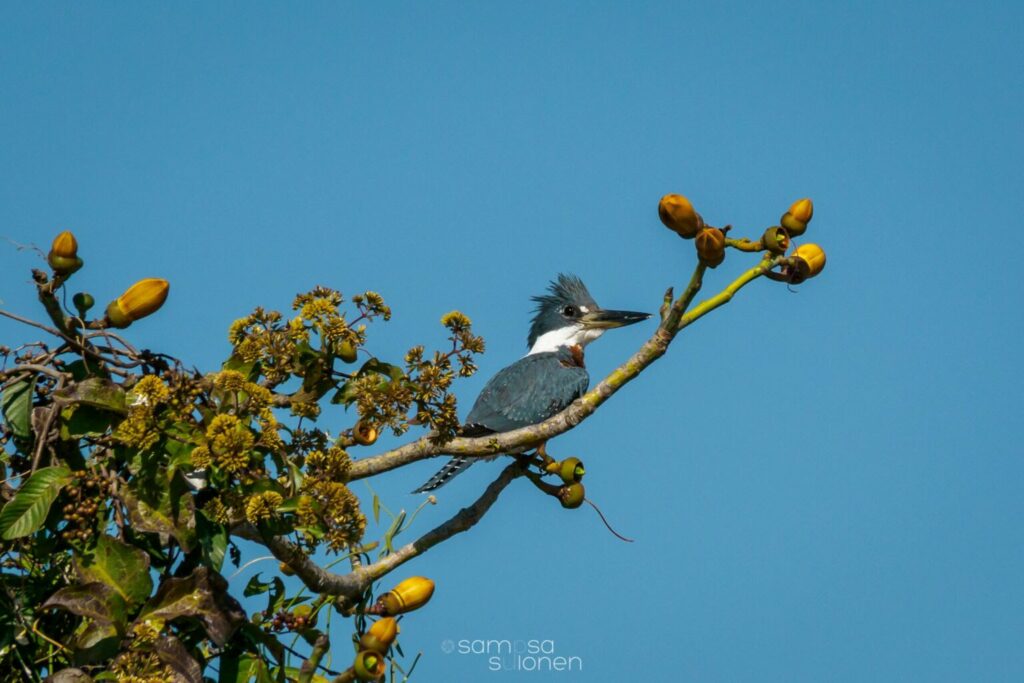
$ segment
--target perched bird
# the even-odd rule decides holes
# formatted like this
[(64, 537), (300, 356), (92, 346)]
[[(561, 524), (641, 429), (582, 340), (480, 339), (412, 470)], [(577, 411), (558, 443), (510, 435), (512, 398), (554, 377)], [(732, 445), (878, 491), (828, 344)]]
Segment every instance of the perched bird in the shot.
[[(528, 354), (499, 372), (488, 381), (469, 414), (460, 434), (470, 437), (508, 431), (542, 422), (560, 412), (585, 393), (589, 384), (589, 376), (584, 364), (584, 347), (609, 329), (633, 324), (648, 319), (650, 314), (627, 311), (605, 310), (599, 307), (581, 280), (577, 276), (561, 274), (549, 285), (549, 293), (532, 299), (537, 303), (528, 338)], [(414, 493), (431, 491), (440, 487), (471, 465), (477, 458), (455, 457)]]

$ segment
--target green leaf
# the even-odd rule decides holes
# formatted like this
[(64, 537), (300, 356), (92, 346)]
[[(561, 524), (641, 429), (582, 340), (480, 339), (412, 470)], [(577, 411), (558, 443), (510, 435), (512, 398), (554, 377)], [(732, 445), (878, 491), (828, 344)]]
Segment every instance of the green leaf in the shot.
[(87, 555), (75, 557), (75, 567), (83, 582), (98, 581), (111, 587), (129, 606), (144, 602), (150, 595), (153, 585), (149, 572), (149, 556), (142, 550), (126, 544), (110, 536), (100, 534), (94, 547)]
[(393, 551), (392, 544), (392, 539), (400, 533), (402, 524), (403, 524), (406, 518), (406, 514), (405, 510), (402, 510), (393, 522), (384, 536), (385, 545), (386, 549), (389, 554)]
[(92, 621), (79, 633), (72, 644), (75, 653), (73, 658), (74, 664), (92, 664), (109, 659), (118, 652), (123, 634), (119, 634), (116, 627), (111, 623), (96, 621)]
[(279, 664), (285, 659), (286, 655), (283, 644), (280, 641), (277, 636), (266, 632), (258, 626), (247, 620), (241, 624), (240, 631), (240, 636), (257, 648), (262, 648), (269, 652)]
[(171, 479), (168, 486), (158, 489), (155, 500), (149, 500), (144, 496), (135, 497), (129, 493), (124, 494), (123, 498), (129, 512), (129, 517), (134, 530), (175, 537), (184, 552), (190, 552), (196, 541), (196, 523), (193, 497), (180, 475)]
[(380, 500), (377, 494), (373, 494), (372, 506), (373, 516), (375, 524), (379, 524), (380, 505)]
[(220, 659), (220, 668), (218, 683), (250, 683), (250, 681), (257, 680), (261, 669), (265, 670), (265, 666), (262, 660), (251, 654), (239, 656), (229, 651), (222, 655)]
[(109, 585), (99, 582), (92, 582), (84, 584), (75, 584), (62, 588), (49, 597), (42, 605), (42, 609), (56, 608), (106, 624), (113, 624), (118, 627), (118, 632), (124, 634), (126, 622), (124, 601)]
[(32, 400), (37, 374), (11, 385), (4, 389), (0, 401), (0, 409), (6, 422), (16, 437), (27, 440), (31, 435), (31, 420)]
[[(173, 475), (175, 471), (191, 472), (194, 468), (191, 461), (191, 455), (196, 445), (192, 443), (186, 443), (176, 438), (169, 438), (166, 442), (165, 449), (168, 456), (168, 474)], [(179, 431), (174, 428), (180, 426), (184, 426), (184, 423), (176, 423), (169, 427), (167, 431)]]
[(347, 405), (351, 403), (355, 398), (353, 382), (346, 382), (331, 396), (330, 403), (334, 405), (338, 405), (343, 403)]
[(74, 382), (79, 382), (93, 375), (104, 377), (109, 377), (107, 371), (96, 361), (89, 359), (88, 363), (84, 360), (77, 360), (67, 365), (64, 370), (70, 373)]
[(8, 502), (0, 513), (0, 538), (10, 540), (31, 534), (41, 527), (53, 502), (62, 488), (70, 479), (70, 470), (64, 465), (39, 469), (19, 488), (13, 499)]
[(233, 355), (221, 365), (223, 370), (230, 370), (238, 372), (244, 376), (250, 381), (255, 381), (258, 377), (259, 373), (257, 371), (258, 361), (245, 361), (240, 357), (236, 355)]
[(202, 554), (204, 563), (216, 571), (222, 568), (228, 543), (228, 533), (225, 526), (209, 519), (200, 511), (195, 517), (196, 525), (196, 531)]
[(61, 419), (60, 436), (61, 440), (76, 440), (84, 437), (104, 435), (117, 419), (110, 411), (104, 411), (88, 405), (72, 405), (62, 410), (60, 414)]
[(260, 580), (261, 574), (257, 574), (250, 579), (243, 592), (244, 597), (248, 597), (265, 593), (269, 591), (268, 601), (266, 611), (268, 614), (272, 614), (283, 606), (285, 587), (281, 577), (274, 576), (269, 582), (264, 582)]
[(167, 621), (187, 617), (195, 618), (201, 621), (208, 636), (219, 647), (223, 647), (240, 623), (246, 620), (245, 615), (238, 603), (227, 594), (227, 583), (223, 577), (205, 567), (198, 567), (190, 576), (182, 578), (169, 578), (162, 583), (139, 619), (163, 619)]
[(372, 358), (365, 362), (358, 372), (359, 375), (370, 371), (379, 373), (388, 377), (393, 381), (399, 381), (405, 377), (404, 371), (400, 367), (379, 360), (375, 358)]
[(121, 414), (127, 414), (128, 410), (125, 392), (116, 384), (108, 379), (97, 377), (90, 377), (55, 393), (55, 397), (65, 402), (85, 405)]
[[(243, 596), (248, 597), (265, 593), (273, 587), (275, 582), (280, 583), (280, 579), (276, 577), (271, 581), (267, 582), (260, 580), (261, 572), (251, 577), (243, 591)], [(283, 590), (283, 584), (281, 584), (281, 590)]]

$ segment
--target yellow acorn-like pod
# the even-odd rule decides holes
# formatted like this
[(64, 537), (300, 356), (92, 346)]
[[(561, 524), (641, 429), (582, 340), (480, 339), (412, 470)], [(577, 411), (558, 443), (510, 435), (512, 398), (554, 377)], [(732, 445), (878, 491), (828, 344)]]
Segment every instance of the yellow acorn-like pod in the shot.
[(762, 237), (761, 241), (763, 248), (770, 253), (777, 255), (785, 254), (790, 245), (790, 241), (786, 231), (778, 226), (767, 228)]
[(137, 282), (114, 301), (109, 304), (106, 310), (107, 317), (111, 325), (120, 328), (126, 327), (132, 323), (157, 311), (166, 300), (169, 290), (169, 284), (166, 280), (158, 278), (147, 278)]
[(684, 238), (689, 239), (695, 237), (704, 226), (703, 220), (686, 197), (676, 194), (666, 194), (660, 200), (658, 210), (660, 218), (664, 225)]
[(585, 490), (582, 483), (576, 482), (562, 487), (557, 494), (563, 508), (572, 509), (580, 507), (585, 499)]
[(575, 457), (571, 457), (562, 461), (559, 465), (558, 474), (566, 484), (570, 484), (581, 481), (585, 473), (585, 469), (581, 460)]
[(809, 198), (803, 198), (793, 203), (788, 212), (797, 220), (801, 221), (806, 224), (810, 222), (813, 216), (813, 201)]
[(63, 231), (55, 237), (51, 246), (50, 254), (68, 258), (73, 258), (77, 256), (78, 243), (72, 232), (68, 231)]
[(71, 231), (62, 231), (54, 240), (47, 258), (49, 264), (56, 274), (68, 275), (78, 270), (83, 264), (82, 260), (77, 256), (78, 242)]
[(796, 270), (791, 276), (791, 282), (796, 284), (821, 273), (826, 263), (826, 257), (825, 253), (818, 245), (809, 243), (798, 246), (793, 255), (796, 260)]
[(342, 340), (336, 343), (335, 354), (345, 363), (354, 363), (357, 359), (357, 349), (351, 342)]
[(374, 651), (366, 650), (358, 652), (353, 665), (354, 672), (358, 680), (363, 681), (376, 681), (381, 679), (385, 673), (385, 659), (382, 654)]
[(378, 598), (377, 604), (381, 609), (383, 614), (392, 616), (412, 611), (421, 607), (429, 601), (434, 591), (434, 582), (424, 577), (411, 577), (401, 582), (393, 589)]
[(353, 437), (356, 443), (360, 445), (372, 445), (378, 439), (378, 431), (371, 423), (359, 420), (353, 428)]
[(813, 216), (813, 202), (808, 198), (803, 198), (793, 203), (787, 212), (782, 216), (780, 220), (782, 227), (785, 227), (791, 236), (799, 236), (804, 233)]
[(695, 242), (698, 255), (701, 261), (709, 267), (714, 268), (721, 264), (724, 260), (725, 256), (725, 236), (723, 232), (716, 228), (704, 228), (697, 236)]
[(393, 642), (399, 631), (397, 621), (391, 617), (385, 617), (374, 623), (362, 637), (359, 642), (360, 650), (367, 650), (377, 652), (382, 654), (386, 653)]

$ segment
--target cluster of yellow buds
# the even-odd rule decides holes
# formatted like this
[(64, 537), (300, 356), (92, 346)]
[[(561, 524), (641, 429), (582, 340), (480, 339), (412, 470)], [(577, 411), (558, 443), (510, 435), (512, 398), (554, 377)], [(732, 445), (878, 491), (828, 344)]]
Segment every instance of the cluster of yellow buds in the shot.
[(169, 284), (167, 280), (156, 278), (147, 278), (137, 282), (116, 299), (109, 304), (106, 309), (106, 320), (109, 325), (118, 328), (128, 327), (131, 323), (156, 312), (166, 300), (169, 290)]
[[(131, 323), (155, 312), (164, 304), (169, 291), (169, 284), (166, 280), (157, 278), (147, 278), (137, 282), (106, 307), (104, 324), (112, 327), (121, 328), (128, 327)], [(83, 266), (83, 261), (78, 255), (78, 241), (71, 231), (63, 231), (54, 238), (46, 260), (56, 276), (66, 278), (78, 270)], [(95, 304), (94, 298), (86, 292), (79, 292), (73, 296), (72, 301), (82, 319)]]
[(664, 225), (684, 239), (695, 239), (696, 250), (701, 262), (709, 267), (714, 268), (721, 264), (725, 257), (725, 234), (722, 230), (706, 225), (700, 214), (695, 211), (689, 199), (679, 194), (665, 194), (659, 202), (659, 216)]
[[(784, 256), (792, 247), (791, 238), (803, 235), (813, 217), (814, 207), (811, 198), (803, 198), (794, 202), (780, 218), (780, 225), (769, 227), (763, 234), (759, 242), (752, 242), (748, 240), (726, 240), (725, 230), (706, 225), (700, 214), (695, 211), (689, 199), (679, 194), (665, 194), (659, 202), (659, 216), (664, 225), (685, 239), (694, 239), (698, 258), (706, 267), (715, 268), (724, 261), (727, 243), (745, 251), (764, 251), (776, 256)], [(807, 244), (797, 247), (791, 256), (790, 263), (784, 266), (781, 273), (767, 274), (774, 279), (797, 284), (822, 272), (826, 259), (824, 251), (816, 244)]]
[[(794, 263), (793, 267), (786, 268), (783, 273), (786, 280), (792, 284), (798, 284), (821, 273), (826, 263), (826, 255), (822, 248), (816, 244), (802, 244), (795, 249), (792, 255)], [(800, 236), (805, 232), (812, 218), (814, 209), (812, 199), (804, 198), (793, 203), (780, 219), (781, 227), (775, 230), (784, 231), (790, 237)], [(771, 251), (767, 240), (765, 240), (765, 248)], [(786, 253), (784, 248), (781, 252), (772, 253)]]
[(394, 616), (410, 612), (423, 606), (430, 600), (434, 591), (434, 582), (424, 577), (411, 577), (401, 582), (392, 590), (380, 596), (368, 613), (382, 615), (378, 621), (374, 622), (358, 641), (358, 650), (352, 669), (357, 679), (361, 681), (378, 681), (384, 676), (386, 665), (386, 657), (400, 629)]
[(82, 267), (83, 263), (82, 259), (78, 257), (78, 242), (71, 231), (63, 231), (54, 239), (46, 260), (56, 274), (62, 276), (68, 276)]

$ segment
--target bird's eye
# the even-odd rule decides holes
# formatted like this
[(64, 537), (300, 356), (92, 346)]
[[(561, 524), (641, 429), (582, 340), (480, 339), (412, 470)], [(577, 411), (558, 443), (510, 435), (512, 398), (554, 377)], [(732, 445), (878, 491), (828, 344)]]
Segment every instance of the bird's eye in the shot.
[(564, 307), (563, 312), (564, 316), (569, 317), (575, 317), (577, 311), (576, 307), (571, 305)]

